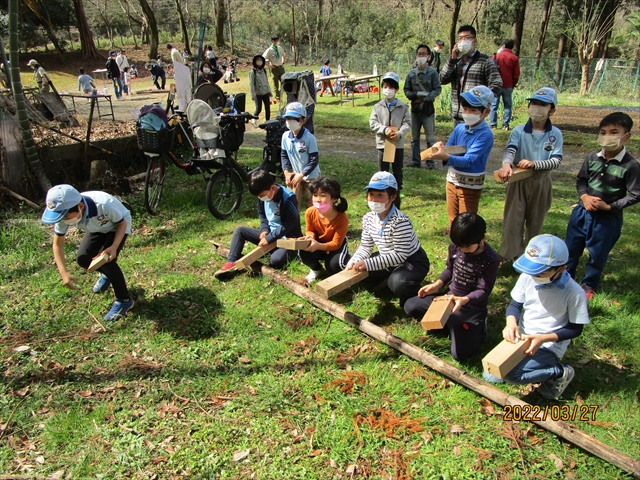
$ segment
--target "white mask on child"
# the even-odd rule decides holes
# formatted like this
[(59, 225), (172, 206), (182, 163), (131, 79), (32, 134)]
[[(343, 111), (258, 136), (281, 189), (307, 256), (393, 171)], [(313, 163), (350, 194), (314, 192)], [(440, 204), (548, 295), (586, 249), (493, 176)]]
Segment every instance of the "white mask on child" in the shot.
[(548, 284), (552, 282), (551, 277), (545, 277), (547, 278), (532, 276), (533, 282), (539, 285), (541, 285)]
[(77, 225), (81, 220), (82, 219), (82, 215), (80, 213), (78, 216), (71, 219), (64, 219), (63, 222), (68, 225), (71, 226)]
[(375, 213), (380, 213), (384, 212), (387, 208), (386, 203), (375, 202), (373, 201), (368, 201), (368, 205), (371, 211)]
[(386, 88), (386, 87), (382, 89), (382, 93), (387, 100), (391, 100), (395, 97), (396, 93), (396, 90), (391, 88)]
[(300, 122), (297, 120), (290, 119), (286, 119), (286, 125), (288, 129), (295, 133), (296, 132), (300, 129)]
[(481, 115), (473, 114), (467, 114), (463, 113), (462, 116), (465, 123), (470, 127), (475, 125), (479, 123), (482, 119)]
[(528, 108), (528, 113), (530, 117), (533, 122), (540, 122), (545, 121), (548, 117), (549, 111), (548, 107), (544, 107), (539, 105), (530, 105)]
[(604, 135), (599, 135), (597, 139), (598, 145), (606, 151), (616, 151), (621, 146), (621, 142), (622, 136)]

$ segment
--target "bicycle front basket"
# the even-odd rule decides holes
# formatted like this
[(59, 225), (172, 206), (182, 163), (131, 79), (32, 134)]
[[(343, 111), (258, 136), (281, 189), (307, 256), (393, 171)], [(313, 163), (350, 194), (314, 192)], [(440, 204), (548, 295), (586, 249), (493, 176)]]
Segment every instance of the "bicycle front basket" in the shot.
[(163, 129), (159, 131), (149, 130), (138, 127), (137, 130), (137, 140), (139, 149), (145, 152), (160, 154), (166, 153), (172, 150), (176, 136), (177, 128)]
[(222, 146), (226, 151), (231, 152), (238, 151), (244, 140), (245, 125), (244, 118), (231, 116), (222, 116), (219, 123), (221, 134)]

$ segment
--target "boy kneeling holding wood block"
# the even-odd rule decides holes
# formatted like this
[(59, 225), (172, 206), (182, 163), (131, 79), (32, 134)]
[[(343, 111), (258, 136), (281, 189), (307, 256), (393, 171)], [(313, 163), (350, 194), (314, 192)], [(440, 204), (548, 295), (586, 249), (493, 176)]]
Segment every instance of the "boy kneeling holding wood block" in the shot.
[(569, 254), (565, 243), (557, 237), (547, 234), (534, 237), (528, 244), (524, 254), (514, 262), (514, 268), (521, 273), (511, 293), (512, 299), (507, 309), (506, 327), (502, 331), (505, 342), (514, 343), (518, 340), (530, 341), (530, 346), (525, 352), (527, 357), (521, 361), (501, 379), (489, 373), (484, 373), (485, 380), (492, 383), (499, 383), (503, 381), (513, 384), (542, 383), (537, 391), (545, 398), (554, 399), (560, 396), (574, 377), (574, 369), (565, 363), (560, 363), (572, 338), (578, 337), (582, 332), (584, 325), (589, 323), (586, 294), (566, 271)]
[(495, 283), (500, 261), (498, 254), (486, 243), (486, 221), (476, 213), (466, 212), (456, 216), (452, 224), (450, 234), (451, 241), (445, 269), (436, 281), (421, 288), (416, 296), (407, 300), (403, 308), (407, 314), (416, 319), (421, 319), (438, 296), (438, 291), (451, 281), (446, 293), (452, 294), (454, 303), (450, 316), (441, 330), (428, 330), (432, 334), (450, 335), (451, 341), (451, 355), (456, 360), (463, 361), (479, 353), (481, 344), (486, 338), (486, 323), (488, 299)]

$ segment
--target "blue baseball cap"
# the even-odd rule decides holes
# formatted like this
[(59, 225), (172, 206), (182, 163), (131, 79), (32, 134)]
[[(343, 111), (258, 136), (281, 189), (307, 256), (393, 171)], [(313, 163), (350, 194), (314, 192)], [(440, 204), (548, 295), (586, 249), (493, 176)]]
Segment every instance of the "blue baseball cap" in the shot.
[(548, 87), (544, 87), (539, 89), (530, 97), (525, 100), (536, 100), (551, 104), (554, 108), (557, 104), (557, 94), (554, 89)]
[(69, 210), (79, 204), (82, 200), (82, 196), (72, 185), (62, 184), (53, 187), (47, 192), (46, 203), (47, 207), (43, 213), (41, 221), (45, 224), (55, 224), (62, 220), (67, 214)]
[(461, 96), (468, 102), (471, 107), (476, 108), (480, 108), (485, 109), (490, 107), (494, 99), (494, 94), (487, 86), (479, 85), (466, 92), (462, 93)]
[(374, 174), (371, 179), (368, 185), (363, 189), (366, 190), (370, 189), (377, 190), (385, 190), (388, 188), (393, 188), (398, 190), (398, 186), (397, 182), (395, 178), (390, 172), (381, 171)]
[(400, 79), (398, 74), (394, 72), (390, 71), (390, 72), (385, 73), (382, 79), (383, 83), (386, 80), (391, 80), (395, 81), (398, 85), (398, 87), (400, 83)]
[(543, 234), (532, 238), (527, 246), (523, 255), (514, 262), (513, 267), (519, 272), (534, 276), (539, 274), (551, 268), (565, 265), (569, 259), (569, 253), (566, 244), (559, 238), (550, 234)]
[(307, 113), (305, 107), (301, 103), (297, 102), (293, 102), (288, 104), (287, 104), (285, 109), (284, 118), (306, 118)]

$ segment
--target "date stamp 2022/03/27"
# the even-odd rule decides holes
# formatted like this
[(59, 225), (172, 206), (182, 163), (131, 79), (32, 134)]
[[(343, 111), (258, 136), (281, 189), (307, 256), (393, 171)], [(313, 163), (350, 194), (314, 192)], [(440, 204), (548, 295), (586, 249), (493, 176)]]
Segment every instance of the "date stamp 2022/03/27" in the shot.
[(599, 405), (579, 405), (554, 405), (542, 407), (538, 405), (505, 405), (503, 408), (503, 421), (544, 421), (548, 420), (557, 421), (595, 421), (597, 412)]

